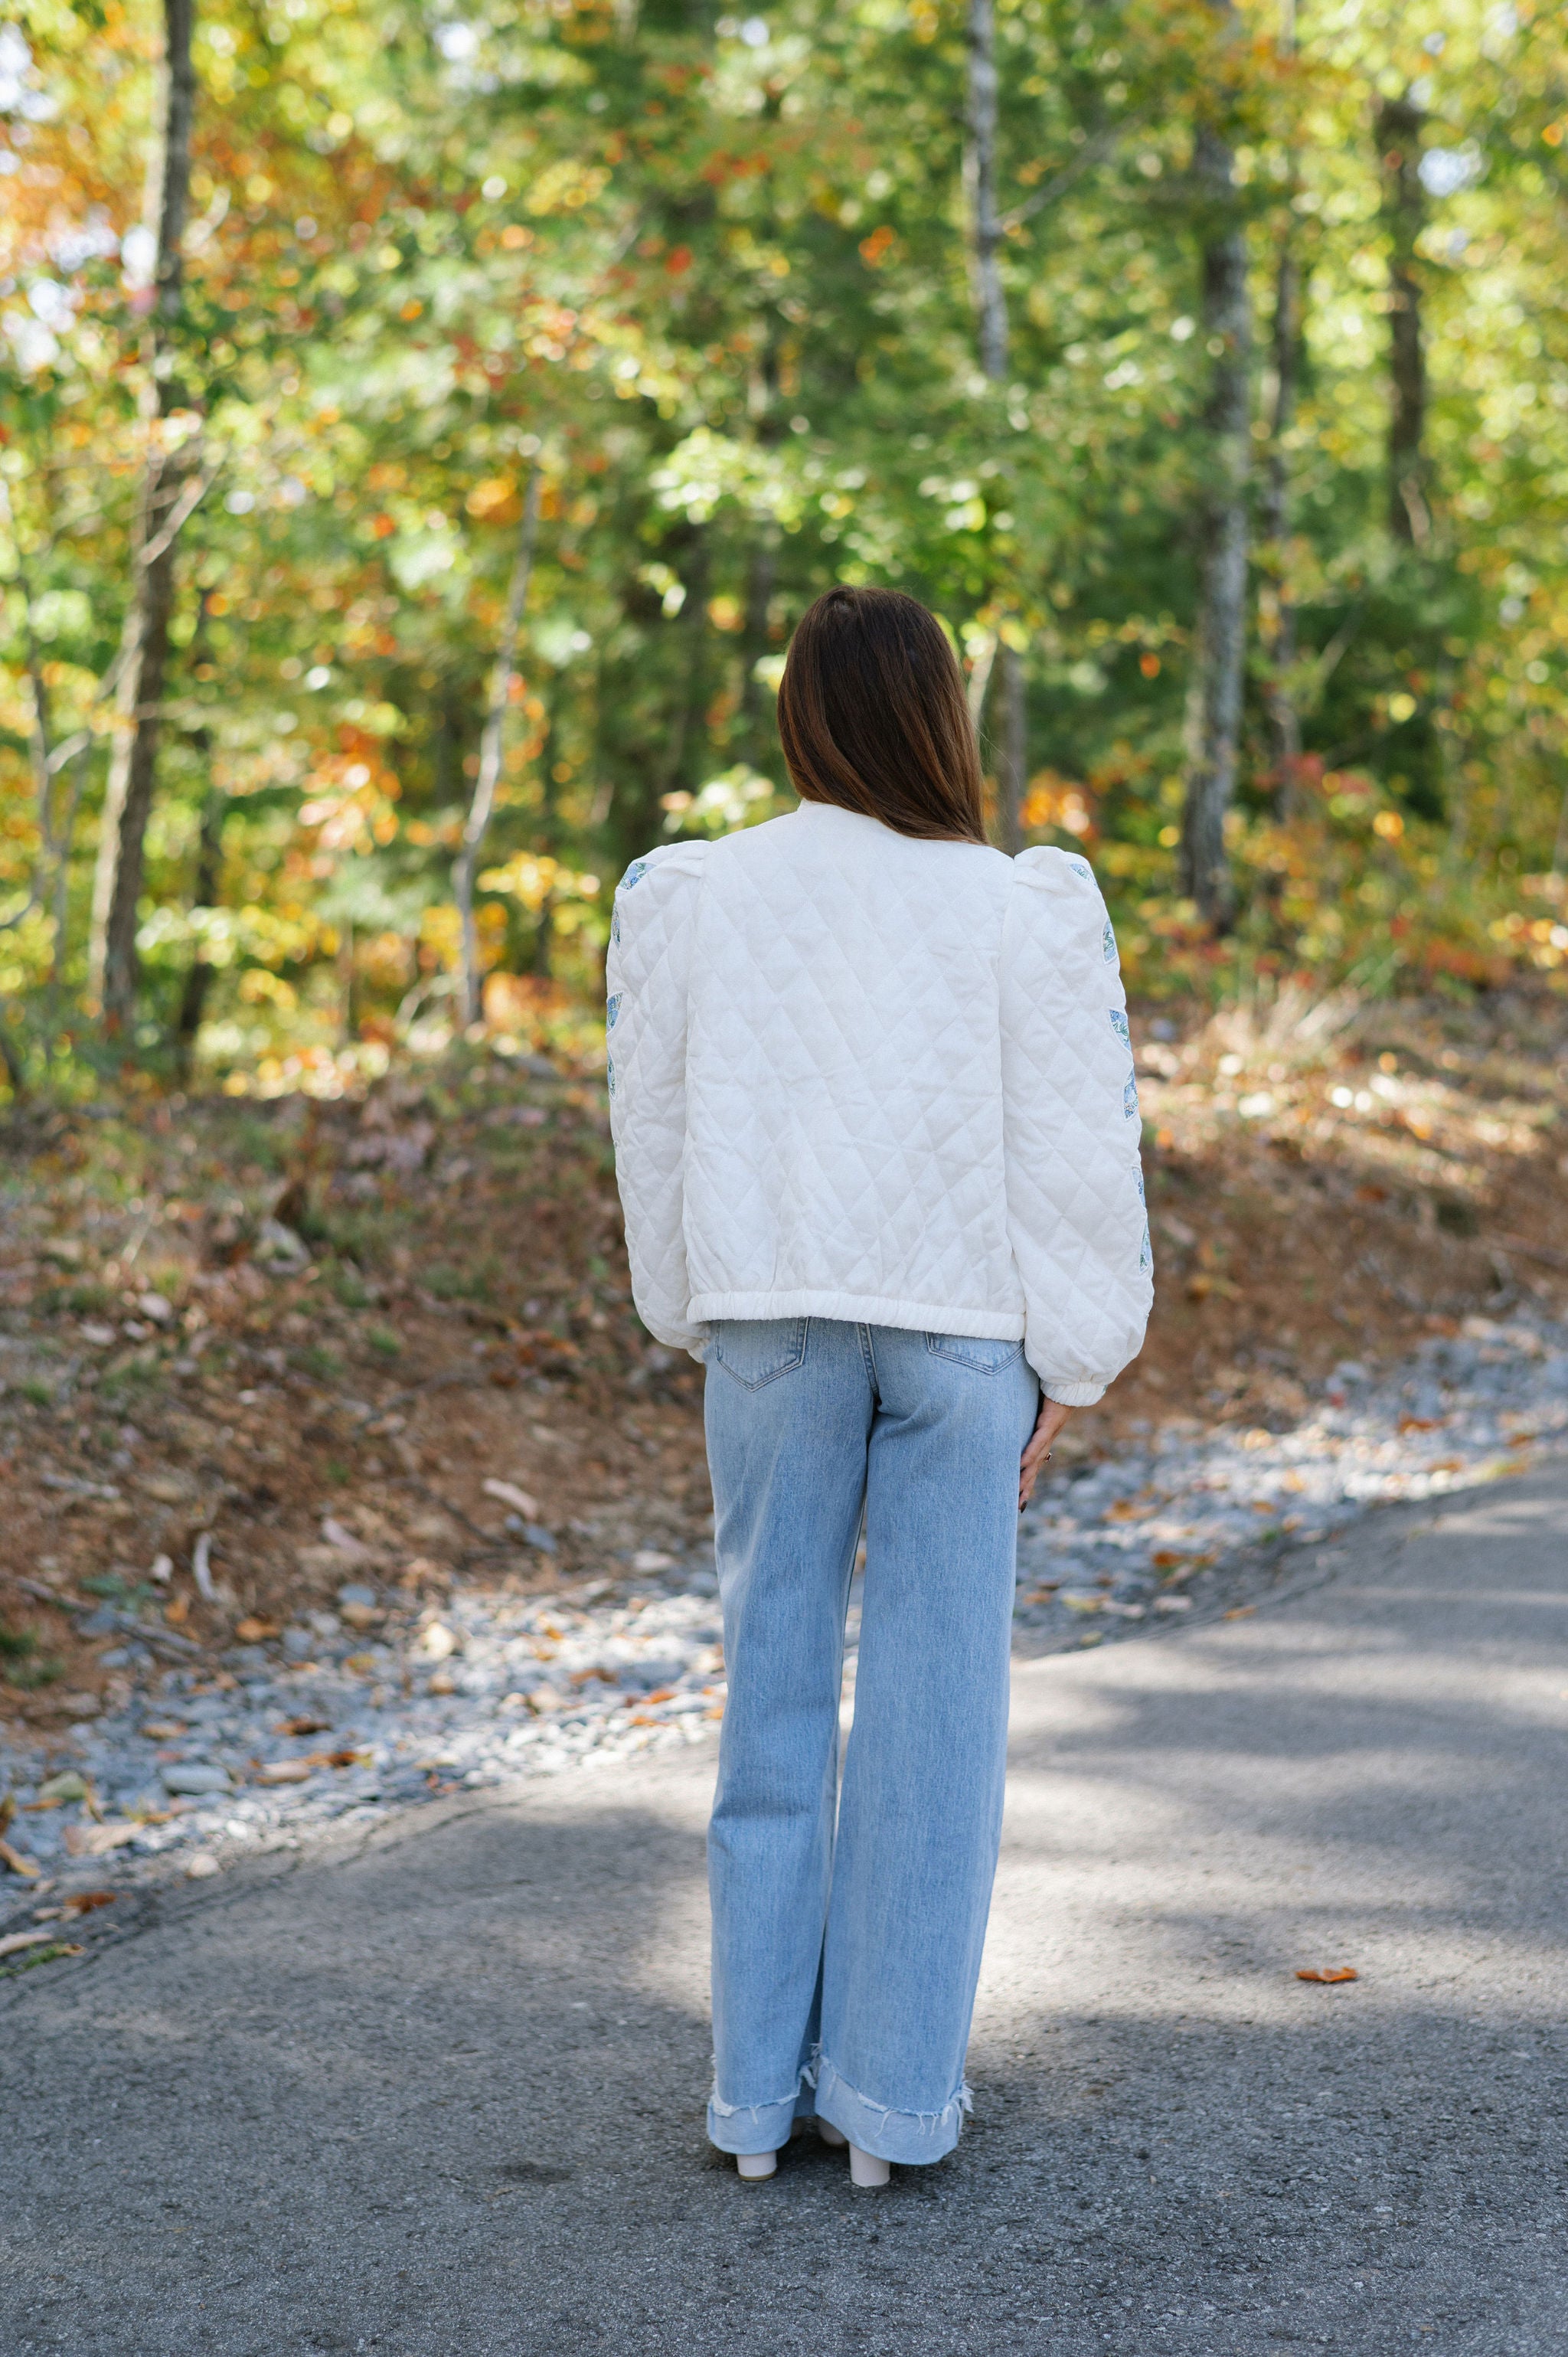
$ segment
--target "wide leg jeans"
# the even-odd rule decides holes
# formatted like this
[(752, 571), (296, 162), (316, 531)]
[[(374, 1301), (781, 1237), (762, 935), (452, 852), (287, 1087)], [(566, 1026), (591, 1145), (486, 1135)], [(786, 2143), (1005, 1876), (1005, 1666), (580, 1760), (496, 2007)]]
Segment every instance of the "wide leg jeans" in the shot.
[[(709, 1844), (715, 2080), (707, 2125), (714, 2145), (736, 2154), (776, 2150), (799, 2114), (819, 2114), (865, 2151), (898, 2163), (935, 2161), (954, 2146), (968, 2099), (963, 2066), (998, 1847), (1004, 1791), (1019, 1458), (1037, 1412), (1038, 1389), (1018, 1343), (806, 1318), (715, 1324), (707, 1354), (706, 1413), (728, 1686)], [(839, 1708), (849, 1587), (864, 1517), (866, 1553), (854, 1719), (839, 1792)]]

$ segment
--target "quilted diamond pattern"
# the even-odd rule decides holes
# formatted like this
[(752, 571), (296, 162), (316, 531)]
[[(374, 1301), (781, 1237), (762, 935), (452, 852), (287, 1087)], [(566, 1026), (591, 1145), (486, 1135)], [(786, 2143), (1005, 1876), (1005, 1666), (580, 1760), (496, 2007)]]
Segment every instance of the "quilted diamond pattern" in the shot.
[(610, 954), (612, 1115), (638, 1308), (650, 1329), (670, 1345), (700, 1350), (708, 1319), (815, 1315), (1025, 1340), (1030, 1360), (1056, 1397), (1090, 1400), (1139, 1347), (1151, 1297), (1135, 1122), (1122, 1109), (1131, 1067), (1119, 975), (1106, 973), (1107, 915), (1086, 861), (1052, 852), (1009, 861), (981, 845), (916, 844), (858, 814), (810, 803), (794, 815), (712, 844), (667, 845), (632, 865), (618, 894)]

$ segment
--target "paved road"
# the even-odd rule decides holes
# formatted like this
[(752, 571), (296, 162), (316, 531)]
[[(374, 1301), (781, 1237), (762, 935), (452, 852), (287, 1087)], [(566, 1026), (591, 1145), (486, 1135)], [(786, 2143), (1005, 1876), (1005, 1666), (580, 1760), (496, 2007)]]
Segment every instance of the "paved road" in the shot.
[[(1281, 2350), (1529, 2353), (1568, 2350), (1563, 2225), (1568, 1934), (1562, 1850), (1568, 1770), (1568, 1467), (1372, 1523), (1248, 1617), (1019, 1667), (1013, 1802), (972, 2061), (977, 2114), (957, 2155), (875, 2195), (852, 2195), (842, 2158), (802, 2142), (770, 2185), (746, 2189), (705, 2147), (702, 1830), (711, 1753), (555, 1781), (385, 1827), (357, 1850), (242, 1870), (146, 1902), (130, 1937), (0, 1986), (0, 2346), (8, 2357), (566, 2357), (566, 2352), (985, 2352), (1197, 2357)], [(1348, 1962), (1354, 1986), (1306, 1986), (1294, 1968)]]

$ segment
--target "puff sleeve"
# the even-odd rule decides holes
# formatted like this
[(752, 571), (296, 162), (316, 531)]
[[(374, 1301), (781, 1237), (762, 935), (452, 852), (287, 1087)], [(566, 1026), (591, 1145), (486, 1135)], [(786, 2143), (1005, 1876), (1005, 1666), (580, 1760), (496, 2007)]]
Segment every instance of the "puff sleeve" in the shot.
[(617, 889), (607, 963), (607, 1070), (618, 1181), (624, 1211), (634, 1300), (644, 1325), (664, 1345), (700, 1355), (707, 1330), (688, 1317), (691, 1294), (683, 1227), (687, 1138), (686, 1066), (690, 963), (704, 843), (663, 845), (630, 865)]
[(1153, 1265), (1140, 1157), (1141, 1123), (1125, 1004), (1113, 930), (1087, 859), (1054, 849), (1026, 851), (1016, 859), (1004, 925), (1000, 980), (1004, 1164), (1009, 1237), (1026, 1296), (1026, 1354), (1048, 1396), (1067, 1405), (1090, 1405), (1141, 1349), (1153, 1298)]

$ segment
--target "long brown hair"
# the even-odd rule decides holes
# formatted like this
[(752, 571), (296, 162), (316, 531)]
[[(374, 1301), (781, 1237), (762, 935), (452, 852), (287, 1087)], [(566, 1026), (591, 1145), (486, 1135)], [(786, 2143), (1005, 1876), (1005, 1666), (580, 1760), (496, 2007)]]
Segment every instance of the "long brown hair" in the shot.
[(960, 668), (942, 630), (931, 614), (914, 598), (890, 589), (840, 587), (817, 598), (796, 628), (779, 686), (778, 711), (780, 741), (791, 780), (803, 801), (836, 804), (873, 817), (901, 834), (928, 839), (985, 841), (981, 764)]

